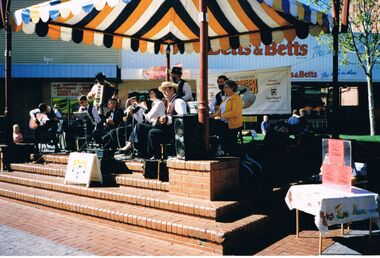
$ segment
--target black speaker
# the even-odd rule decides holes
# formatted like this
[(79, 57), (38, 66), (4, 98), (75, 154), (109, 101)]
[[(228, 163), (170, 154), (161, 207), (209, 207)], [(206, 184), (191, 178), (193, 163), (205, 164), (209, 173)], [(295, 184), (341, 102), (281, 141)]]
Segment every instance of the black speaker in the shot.
[(8, 145), (12, 143), (12, 127), (8, 117), (4, 116), (0, 116), (0, 144), (6, 144)]
[(183, 116), (173, 116), (174, 142), (174, 147), (175, 153), (177, 158), (182, 159), (189, 160), (202, 159), (206, 159), (208, 156), (203, 145), (202, 136), (202, 131), (199, 123), (197, 114), (191, 114)]

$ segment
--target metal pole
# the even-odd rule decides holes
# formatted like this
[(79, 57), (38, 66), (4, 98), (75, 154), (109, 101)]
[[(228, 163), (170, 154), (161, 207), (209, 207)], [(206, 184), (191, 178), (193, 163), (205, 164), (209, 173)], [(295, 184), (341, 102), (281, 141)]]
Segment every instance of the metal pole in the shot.
[(338, 57), (339, 53), (339, 22), (340, 4), (340, 0), (333, 0), (333, 6), (334, 24), (332, 32), (333, 36), (333, 92), (333, 96), (332, 119), (333, 123), (332, 138), (339, 139), (339, 102), (340, 98), (338, 80), (338, 69), (339, 61)]
[(166, 81), (170, 81), (170, 45), (167, 45), (167, 47), (165, 51), (166, 51)]
[(208, 112), (209, 114), (208, 101), (208, 25), (207, 4), (207, 0), (199, 0), (200, 20), (200, 87), (199, 106), (198, 110), (199, 122), (201, 125), (202, 123), (204, 146), (207, 153), (209, 150), (209, 119)]

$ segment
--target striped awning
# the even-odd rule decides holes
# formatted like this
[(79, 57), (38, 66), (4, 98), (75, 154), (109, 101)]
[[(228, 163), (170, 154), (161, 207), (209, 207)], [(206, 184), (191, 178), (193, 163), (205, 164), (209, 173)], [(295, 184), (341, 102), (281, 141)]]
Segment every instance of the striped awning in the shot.
[[(29, 34), (35, 33), (41, 37), (48, 36), (53, 39), (60, 39), (84, 44), (127, 49), (144, 52), (164, 53), (166, 44), (172, 45), (173, 53), (184, 53), (199, 52), (199, 0), (54, 0), (18, 10), (14, 14), (14, 31), (22, 30)], [(247, 47), (251, 45), (258, 46), (262, 43), (269, 45), (274, 41), (278, 43), (284, 40), (293, 41), (297, 37), (303, 39), (310, 35), (315, 36), (323, 32), (328, 33), (332, 25), (332, 18), (301, 3), (291, 0), (208, 0), (209, 38), (209, 46), (213, 50)]]

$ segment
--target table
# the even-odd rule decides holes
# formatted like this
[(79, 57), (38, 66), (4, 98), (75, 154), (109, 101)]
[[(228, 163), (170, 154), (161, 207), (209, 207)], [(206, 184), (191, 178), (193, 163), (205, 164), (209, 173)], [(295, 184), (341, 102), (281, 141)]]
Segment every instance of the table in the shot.
[(320, 254), (322, 247), (322, 235), (328, 233), (328, 226), (369, 219), (370, 221), (370, 235), (372, 221), (376, 222), (380, 228), (378, 194), (370, 192), (366, 190), (355, 187), (351, 187), (351, 192), (347, 192), (336, 189), (320, 184), (310, 184), (306, 185), (297, 185), (291, 186), (287, 193), (285, 200), (289, 209), (296, 209), (296, 234), (298, 238), (299, 225), (298, 227), (298, 209), (309, 214), (314, 215), (316, 225), (320, 233)]

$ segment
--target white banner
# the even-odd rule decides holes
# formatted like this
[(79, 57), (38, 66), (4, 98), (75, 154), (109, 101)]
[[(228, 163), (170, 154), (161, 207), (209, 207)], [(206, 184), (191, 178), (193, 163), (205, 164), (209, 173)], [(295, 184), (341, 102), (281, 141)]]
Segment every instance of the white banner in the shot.
[[(230, 72), (222, 73), (230, 79), (237, 82), (239, 86), (239, 91), (244, 102), (243, 111), (243, 115), (286, 114), (291, 114), (291, 86), (290, 79), (291, 67), (289, 66), (277, 68), (245, 71)], [(217, 77), (221, 74), (209, 73), (208, 77), (209, 81), (208, 88), (208, 95), (210, 102), (214, 97), (219, 90), (216, 82)], [(199, 93), (199, 87), (197, 87), (197, 93)]]

